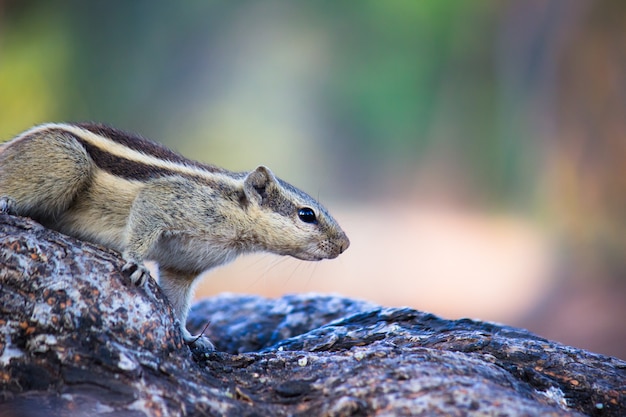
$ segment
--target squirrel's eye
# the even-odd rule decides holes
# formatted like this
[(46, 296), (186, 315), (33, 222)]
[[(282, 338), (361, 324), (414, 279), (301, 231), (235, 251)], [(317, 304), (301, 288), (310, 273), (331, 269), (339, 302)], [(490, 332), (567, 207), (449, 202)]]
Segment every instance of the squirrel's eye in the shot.
[(316, 216), (314, 212), (311, 208), (306, 207), (299, 209), (298, 214), (298, 215), (300, 219), (301, 220), (306, 223), (317, 223)]

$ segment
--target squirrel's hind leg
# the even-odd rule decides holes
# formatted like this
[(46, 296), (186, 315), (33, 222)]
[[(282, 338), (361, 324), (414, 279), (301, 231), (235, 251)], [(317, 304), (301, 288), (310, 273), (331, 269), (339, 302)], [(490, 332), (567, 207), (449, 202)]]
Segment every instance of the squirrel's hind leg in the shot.
[(86, 151), (73, 135), (68, 132), (41, 130), (19, 137), (4, 145), (0, 154), (0, 198), (3, 202), (3, 211), (39, 219), (56, 215), (67, 209), (78, 194), (89, 183), (94, 167)]

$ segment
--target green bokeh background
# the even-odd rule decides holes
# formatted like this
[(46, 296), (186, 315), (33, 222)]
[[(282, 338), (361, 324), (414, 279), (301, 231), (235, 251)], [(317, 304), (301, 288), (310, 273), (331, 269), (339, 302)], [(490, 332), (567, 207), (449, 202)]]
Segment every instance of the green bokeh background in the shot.
[[(409, 170), (423, 159), (450, 158), (473, 180), (481, 197), (501, 201), (521, 195), (516, 201), (526, 201), (535, 171), (532, 161), (537, 153), (532, 140), (517, 140), (525, 133), (507, 126), (526, 98), (518, 85), (503, 87), (497, 64), (503, 5), (497, 2), (418, 1), (358, 2), (228, 2), (190, 1), (180, 5), (171, 1), (22, 1), (4, 2), (1, 34), (0, 99), (0, 135), (6, 139), (34, 123), (51, 120), (98, 120), (152, 137), (182, 151), (207, 147), (200, 159), (230, 161), (228, 141), (256, 140), (258, 147), (273, 147), (272, 141), (287, 141), (282, 136), (299, 136), (300, 147), (293, 147), (290, 157), (296, 160), (307, 157), (296, 153), (302, 148), (332, 158), (330, 169), (323, 173), (325, 186), (353, 197), (372, 197), (390, 182), (380, 177), (390, 170)], [(530, 67), (517, 70), (530, 83), (536, 75)], [(210, 122), (221, 109), (229, 115), (216, 126)], [(354, 181), (367, 181), (370, 187), (353, 187)]]

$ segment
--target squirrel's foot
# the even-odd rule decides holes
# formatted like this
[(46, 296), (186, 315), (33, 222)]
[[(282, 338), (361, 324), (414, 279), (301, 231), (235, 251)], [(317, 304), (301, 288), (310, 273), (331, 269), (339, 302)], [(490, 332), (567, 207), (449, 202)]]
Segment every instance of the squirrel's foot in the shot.
[(143, 286), (150, 276), (150, 272), (147, 267), (140, 262), (133, 260), (128, 260), (126, 264), (122, 267), (122, 271), (125, 275), (129, 277), (132, 283), (137, 286)]
[(199, 335), (193, 335), (185, 328), (181, 326), (182, 334), (184, 342), (191, 347), (195, 349), (199, 349), (203, 351), (214, 351), (215, 349), (214, 345), (210, 342), (209, 338), (201, 334)]
[(12, 215), (16, 214), (16, 201), (11, 198), (6, 196), (2, 196), (1, 198), (0, 196), (0, 214), (12, 214)]

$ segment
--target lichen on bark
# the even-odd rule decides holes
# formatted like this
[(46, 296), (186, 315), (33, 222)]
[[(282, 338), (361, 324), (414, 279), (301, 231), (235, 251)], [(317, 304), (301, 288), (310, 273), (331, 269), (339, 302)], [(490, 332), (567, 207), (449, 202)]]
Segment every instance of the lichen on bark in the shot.
[(0, 416), (202, 416), (206, 415), (247, 416), (364, 416), (403, 415), (626, 416), (626, 362), (552, 342), (524, 330), (472, 320), (450, 321), (413, 309), (386, 308), (341, 297), (309, 294), (285, 296), (275, 300), (232, 294), (213, 297), (194, 305), (187, 325), (197, 331), (210, 321), (207, 332), (219, 351), (209, 352), (192, 351), (184, 344), (170, 308), (154, 279), (137, 289), (120, 272), (124, 263), (118, 253), (50, 231), (31, 220), (0, 214)]

